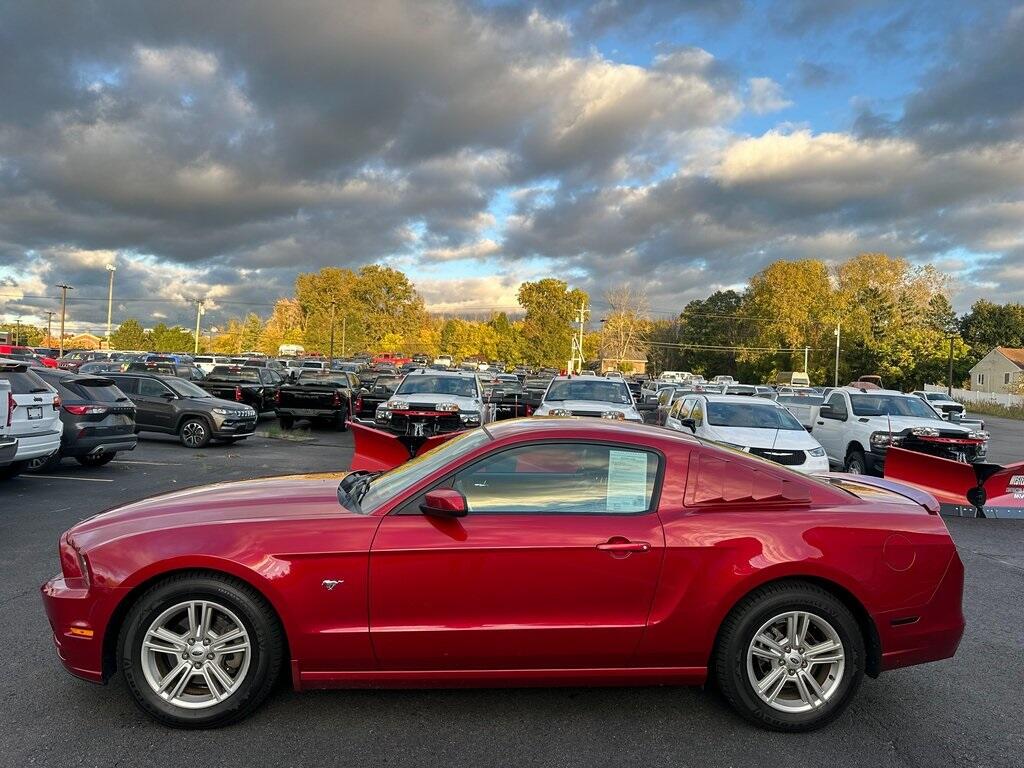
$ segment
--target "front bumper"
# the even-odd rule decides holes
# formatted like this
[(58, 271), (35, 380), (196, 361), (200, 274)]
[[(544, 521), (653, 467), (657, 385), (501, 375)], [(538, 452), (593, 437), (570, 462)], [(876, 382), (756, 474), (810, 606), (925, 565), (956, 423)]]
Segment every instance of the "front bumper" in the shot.
[(67, 671), (75, 676), (93, 683), (105, 683), (103, 669), (103, 637), (107, 616), (101, 616), (96, 599), (87, 587), (78, 588), (69, 585), (62, 575), (57, 575), (42, 585), (41, 592), (45, 610), (51, 627), (54, 645), (61, 662)]
[(232, 437), (246, 437), (251, 436), (255, 433), (256, 417), (247, 418), (241, 419), (237, 418), (214, 415), (214, 429), (211, 435), (213, 438)]
[(432, 435), (456, 432), (478, 427), (481, 423), (479, 414), (473, 414), (474, 420), (470, 422), (464, 422), (461, 417), (464, 413), (418, 410), (387, 410), (387, 418), (382, 418), (379, 411), (375, 418), (375, 426), (398, 435)]

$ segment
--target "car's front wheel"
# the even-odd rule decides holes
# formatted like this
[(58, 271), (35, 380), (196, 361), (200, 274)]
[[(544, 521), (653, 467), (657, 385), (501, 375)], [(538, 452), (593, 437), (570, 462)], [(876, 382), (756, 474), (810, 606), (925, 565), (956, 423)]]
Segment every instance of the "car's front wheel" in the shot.
[(192, 728), (220, 726), (244, 717), (259, 706), (272, 689), (280, 670), (283, 654), (283, 633), (275, 614), (261, 595), (250, 587), (225, 576), (201, 574), (184, 574), (171, 577), (148, 590), (130, 609), (119, 638), (118, 660), (136, 702), (148, 714), (167, 725)]
[(208, 445), (211, 439), (211, 434), (210, 427), (204, 419), (200, 418), (189, 418), (182, 423), (179, 432), (179, 440), (185, 447), (196, 449), (202, 448)]
[(723, 625), (714, 661), (716, 678), (725, 697), (742, 716), (758, 724), (775, 730), (795, 732), (812, 730), (824, 726), (840, 714), (859, 688), (863, 674), (865, 650), (860, 629), (849, 609), (831, 593), (815, 585), (803, 583), (765, 585), (744, 599), (730, 614)]

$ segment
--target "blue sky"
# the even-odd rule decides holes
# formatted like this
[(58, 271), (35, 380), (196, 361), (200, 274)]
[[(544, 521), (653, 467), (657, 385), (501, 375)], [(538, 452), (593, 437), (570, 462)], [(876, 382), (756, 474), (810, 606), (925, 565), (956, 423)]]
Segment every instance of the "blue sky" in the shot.
[(266, 314), (277, 297), (289, 294), (296, 274), (328, 265), (390, 264), (407, 271), (432, 309), (455, 312), (510, 306), (521, 281), (556, 275), (600, 298), (608, 288), (631, 281), (667, 312), (722, 287), (740, 287), (771, 259), (821, 258), (835, 264), (864, 250), (882, 250), (948, 271), (955, 305), (964, 311), (977, 296), (1020, 301), (1024, 287), (1024, 53), (1024, 7), (1014, 2), (936, 3), (913, 0), (770, 0), (539, 0), (535, 3), (384, 0), (373, 5), (304, 0), (291, 12), (272, 1), (173, 4), (103, 0), (56, 17), (40, 4), (22, 4), (6, 12), (0, 43), (0, 317), (40, 320), (60, 280), (76, 285), (72, 322), (85, 329), (105, 320), (106, 263), (117, 263), (115, 316), (188, 323), (192, 296), (209, 298), (211, 324), (252, 309)]

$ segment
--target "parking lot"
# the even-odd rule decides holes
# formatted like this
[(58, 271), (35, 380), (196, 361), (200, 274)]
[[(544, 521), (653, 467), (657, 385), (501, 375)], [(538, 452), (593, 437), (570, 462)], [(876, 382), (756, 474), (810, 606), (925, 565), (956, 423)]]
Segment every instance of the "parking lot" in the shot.
[[(304, 764), (373, 765), (833, 765), (894, 766), (949, 765), (1024, 766), (1024, 713), (1018, 701), (1024, 674), (1024, 521), (948, 520), (967, 569), (965, 605), (968, 629), (956, 659), (894, 672), (867, 683), (846, 714), (826, 730), (798, 737), (756, 730), (733, 714), (712, 691), (684, 688), (408, 691), (342, 691), (295, 694), (283, 686), (254, 717), (224, 730), (197, 733), (168, 730), (137, 711), (118, 677), (105, 689), (76, 680), (59, 668), (37, 587), (57, 570), (56, 537), (73, 523), (109, 507), (153, 494), (204, 483), (286, 473), (346, 469), (352, 453), (349, 434), (316, 430), (305, 440), (295, 442), (258, 436), (236, 445), (189, 452), (170, 437), (144, 435), (137, 449), (102, 468), (89, 470), (67, 461), (49, 476), (26, 476), (11, 481), (2, 488), (0, 597), (7, 630), (0, 749), (5, 765), (300, 765)], [(1018, 423), (999, 424), (992, 420), (993, 459), (1009, 460)]]

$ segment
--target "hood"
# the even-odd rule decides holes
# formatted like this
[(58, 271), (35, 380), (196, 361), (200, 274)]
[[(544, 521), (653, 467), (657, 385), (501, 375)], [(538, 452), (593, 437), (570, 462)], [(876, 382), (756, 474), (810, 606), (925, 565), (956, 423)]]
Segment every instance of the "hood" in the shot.
[(708, 425), (707, 429), (713, 439), (753, 448), (796, 450), (809, 450), (820, 446), (817, 440), (805, 430), (787, 430), (766, 428), (730, 427)]
[(971, 432), (971, 428), (940, 420), (917, 417), (899, 416), (890, 416), (889, 418), (883, 417), (872, 417), (873, 422), (891, 424), (891, 429), (887, 427), (884, 431), (889, 431), (896, 433), (917, 427), (929, 427), (937, 429), (946, 434), (961, 434), (965, 435)]
[(267, 520), (291, 517), (334, 516), (350, 514), (339, 503), (336, 491), (346, 472), (285, 476), (222, 483), (196, 487), (155, 496), (112, 509), (81, 522), (70, 529), (69, 534), (74, 542), (86, 549), (93, 543), (140, 532), (169, 528), (207, 525), (246, 520)]
[(404, 401), (410, 403), (419, 403), (435, 405), (444, 402), (452, 402), (456, 403), (463, 409), (475, 408), (478, 404), (476, 397), (471, 397), (448, 394), (426, 393), (418, 393), (402, 394), (394, 393), (388, 397), (388, 400), (394, 399)]

